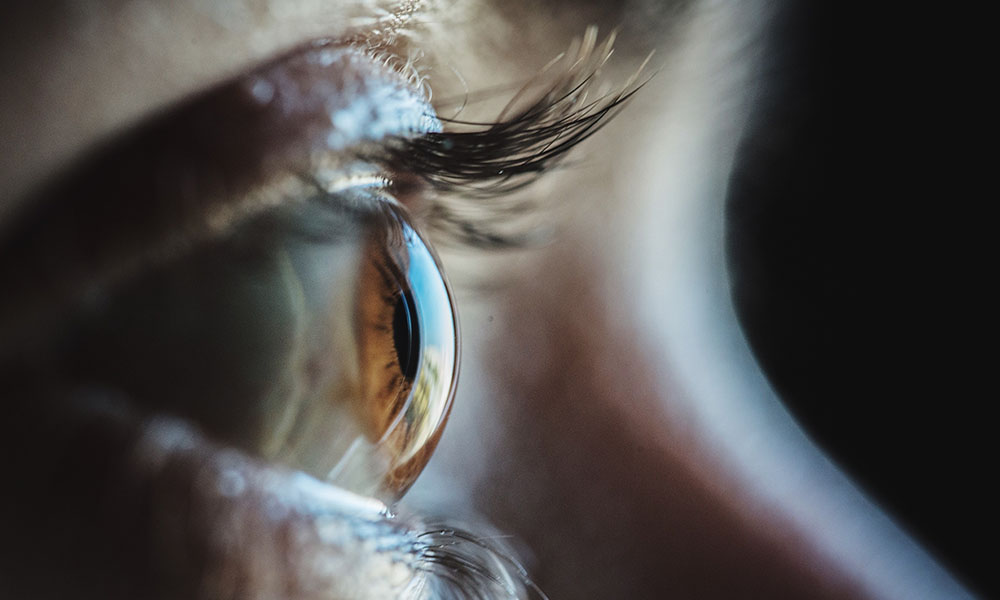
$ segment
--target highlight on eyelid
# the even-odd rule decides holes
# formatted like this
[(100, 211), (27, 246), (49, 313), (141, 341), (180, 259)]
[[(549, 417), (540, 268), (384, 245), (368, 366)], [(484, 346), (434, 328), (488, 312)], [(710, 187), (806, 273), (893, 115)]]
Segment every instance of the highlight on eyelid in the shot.
[(360, 49), (323, 43), (302, 48), (200, 95), (102, 144), (23, 203), (24, 208), (0, 233), (0, 272), (11, 292), (0, 297), (0, 353), (15, 352), (19, 345), (39, 336), (39, 329), (56, 329), (60, 317), (91, 294), (102, 293), (156, 265), (178, 259), (191, 250), (233, 232), (255, 218), (316, 193), (306, 180), (327, 163), (342, 171), (357, 162), (358, 148), (380, 143), (386, 136), (407, 137), (441, 130), (423, 91), (406, 76)]

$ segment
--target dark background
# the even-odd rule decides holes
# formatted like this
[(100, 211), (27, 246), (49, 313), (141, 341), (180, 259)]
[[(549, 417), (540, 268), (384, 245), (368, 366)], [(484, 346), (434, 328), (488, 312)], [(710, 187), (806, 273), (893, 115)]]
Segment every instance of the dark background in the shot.
[(807, 431), (891, 514), (976, 593), (997, 597), (1000, 588), (992, 542), (996, 539), (996, 442), (990, 413), (997, 398), (990, 367), (996, 351), (987, 327), (994, 305), (984, 292), (997, 267), (987, 251), (989, 193), (975, 143), (962, 139), (983, 127), (944, 24), (858, 13), (855, 7), (788, 2), (768, 36), (768, 59), (757, 110), (741, 148), (728, 199), (728, 253), (737, 309), (751, 345), (777, 392)]

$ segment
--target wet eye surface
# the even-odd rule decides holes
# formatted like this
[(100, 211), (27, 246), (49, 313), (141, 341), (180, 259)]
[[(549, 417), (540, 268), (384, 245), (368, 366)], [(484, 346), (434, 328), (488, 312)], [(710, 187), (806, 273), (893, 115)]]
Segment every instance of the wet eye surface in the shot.
[(150, 415), (163, 413), (188, 419), (216, 439), (260, 457), (301, 470), (355, 492), (393, 500), (405, 492), (431, 456), (447, 417), (457, 377), (458, 339), (454, 307), (438, 260), (405, 211), (389, 194), (387, 169), (361, 157), (388, 136), (418, 135), (437, 126), (431, 109), (405, 76), (355, 50), (323, 46), (281, 60), (207, 94), (105, 149), (103, 153), (43, 192), (17, 224), (0, 233), (0, 272), (16, 291), (0, 301), (0, 375), (17, 388), (59, 399), (87, 388), (122, 397)]
[[(330, 213), (329, 207), (313, 207), (259, 220), (228, 238), (209, 244), (183, 259), (158, 267), (107, 295), (92, 299), (43, 355), (49, 374), (57, 374), (62, 386), (99, 388), (122, 394), (152, 412), (161, 410), (189, 418), (218, 438), (257, 455), (299, 469), (353, 491), (393, 499), (406, 490), (429, 459), (448, 414), (457, 373), (458, 341), (453, 305), (440, 267), (426, 243), (402, 214), (387, 215), (376, 211)], [(325, 223), (336, 235), (312, 236), (293, 227), (304, 218)], [(371, 197), (375, 206), (387, 201)]]
[(458, 329), (452, 300), (439, 263), (425, 240), (395, 208), (389, 206), (386, 212), (364, 218), (365, 223), (357, 227), (357, 260), (347, 318), (329, 311), (330, 340), (348, 337), (347, 350), (330, 350), (323, 355), (337, 358), (306, 377), (313, 378), (324, 370), (341, 374), (328, 387), (329, 391), (300, 401), (300, 407), (288, 411), (289, 426), (266, 454), (279, 456), (281, 461), (321, 475), (345, 489), (392, 498), (398, 497), (412, 484), (432, 454), (446, 422), (458, 373)]
[[(147, 416), (163, 413), (189, 419), (216, 440), (364, 494), (393, 500), (408, 488), (432, 453), (447, 417), (457, 373), (458, 343), (453, 307), (437, 259), (404, 208), (391, 195), (393, 188), (409, 199), (422, 192), (459, 193), (482, 201), (524, 187), (595, 131), (637, 91), (631, 84), (595, 100), (586, 93), (595, 72), (610, 56), (613, 37), (600, 45), (593, 27), (564, 56), (551, 81), (522, 89), (496, 123), (454, 122), (446, 133), (428, 102), (419, 73), (355, 47), (315, 43), (201, 95), (106, 144), (22, 205), (28, 207), (0, 231), (0, 276), (11, 292), (0, 296), (0, 377), (23, 396), (71, 397), (81, 387), (123, 397)], [(466, 243), (482, 247), (510, 246), (511, 235), (491, 230), (490, 219), (511, 214), (501, 203), (480, 223), (438, 203), (427, 226)]]
[(370, 237), (359, 290), (357, 323), (362, 365), (362, 397), (368, 399), (364, 408), (368, 439), (376, 439), (393, 457), (389, 486), (400, 491), (408, 488), (425, 465), (442, 431), (457, 373), (458, 335), (451, 297), (441, 275), (441, 267), (427, 244), (408, 223), (402, 221), (384, 230), (376, 229)]

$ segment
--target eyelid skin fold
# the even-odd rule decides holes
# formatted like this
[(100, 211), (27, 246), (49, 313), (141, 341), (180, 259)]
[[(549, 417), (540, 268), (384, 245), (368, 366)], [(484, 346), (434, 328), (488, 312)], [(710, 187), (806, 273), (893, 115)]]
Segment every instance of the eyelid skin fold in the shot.
[[(462, 218), (444, 201), (436, 202), (427, 218), (429, 228), (474, 246), (501, 247), (521, 244), (517, 235), (496, 230), (490, 221), (510, 215), (511, 207), (495, 199), (525, 186), (564, 157), (567, 151), (594, 133), (639, 89), (632, 86), (639, 72), (616, 93), (588, 97), (596, 75), (611, 53), (614, 35), (601, 45), (596, 44), (596, 28), (590, 28), (563, 61), (523, 88), (494, 124), (450, 121), (458, 130), (445, 132), (423, 92), (421, 76), (407, 63), (399, 68), (386, 48), (376, 49), (380, 58), (354, 47), (317, 42), (198, 97), (109, 144), (52, 185), (40, 191), (22, 214), (0, 230), (0, 274), (17, 293), (0, 298), (0, 356), (35, 335), (39, 323), (52, 324), (45, 314), (56, 314), (149, 266), (174, 258), (265, 211), (329, 192), (345, 184), (342, 178), (389, 182), (383, 169), (415, 177), (436, 190), (490, 201), (477, 203), (479, 218)], [(531, 89), (547, 82), (540, 94)]]
[(57, 0), (50, 2), (7, 2), (0, 4), (0, 106), (0, 218), (3, 222), (21, 207), (31, 189), (93, 147), (96, 141), (124, 132), (148, 117), (300, 46), (304, 42), (322, 37), (340, 41), (370, 38), (375, 31), (392, 34), (436, 2), (407, 0), (195, 0), (154, 1)]
[(441, 129), (419, 87), (397, 70), (354, 48), (315, 44), (194, 99), (183, 106), (107, 145), (56, 183), (40, 191), (24, 212), (0, 231), (0, 272), (12, 292), (0, 300), (0, 353), (39, 333), (31, 328), (86, 295), (98, 292), (147, 266), (170, 259), (279, 203), (297, 202), (322, 193), (301, 176), (325, 160), (341, 170), (356, 162), (356, 149), (391, 136), (403, 138)]

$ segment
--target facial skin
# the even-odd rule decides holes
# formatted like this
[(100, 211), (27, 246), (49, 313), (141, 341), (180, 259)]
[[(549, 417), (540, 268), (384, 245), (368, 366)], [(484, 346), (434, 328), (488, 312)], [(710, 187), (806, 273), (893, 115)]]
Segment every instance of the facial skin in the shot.
[[(524, 547), (528, 569), (550, 597), (961, 597), (966, 593), (850, 484), (795, 427), (753, 363), (730, 306), (722, 248), (722, 202), (736, 142), (753, 103), (745, 90), (755, 68), (752, 54), (735, 51), (753, 40), (762, 12), (743, 6), (682, 6), (652, 13), (643, 26), (613, 10), (587, 5), (579, 17), (552, 22), (563, 7), (553, 5), (427, 8), (427, 31), (417, 38), (432, 64), (454, 66), (472, 91), (532, 75), (592, 19), (604, 26), (624, 21), (622, 60), (602, 76), (625, 79), (651, 48), (659, 49), (663, 68), (613, 124), (585, 147), (583, 168), (572, 165), (535, 187), (535, 194), (565, 200), (555, 244), (505, 258), (444, 252), (446, 268), (453, 261), (465, 335), (464, 374), (452, 420), (435, 458), (407, 501), (414, 509), (488, 519)], [(315, 37), (346, 38), (373, 26), (376, 7), (348, 2), (220, 1), (215, 4), (120, 2), (6, 8), (0, 89), (6, 90), (0, 115), (0, 219), (5, 219), (50, 175), (90, 150), (93, 145), (194, 94)], [(304, 561), (321, 542), (311, 539), (276, 550), (260, 511), (227, 501), (205, 499), (199, 519), (206, 562), (220, 560), (212, 541), (229, 536), (254, 552), (217, 570), (252, 583), (227, 589), (233, 598), (297, 572), (299, 587), (279, 587), (289, 598), (310, 597), (307, 569), (273, 566), (283, 552), (286, 562)], [(92, 569), (80, 596), (107, 597), (115, 588), (105, 571), (143, 581), (117, 564), (118, 550), (78, 560), (91, 536), (108, 538), (143, 556), (145, 545), (172, 543), (126, 531), (105, 531), (74, 518), (64, 522), (79, 532), (44, 527), (27, 553), (5, 548), (5, 571), (38, 575), (47, 569)], [(83, 432), (57, 419), (28, 428), (13, 440), (31, 440), (28, 455), (46, 457), (45, 443), (90, 443), (62, 491), (80, 489), (124, 448), (161, 442), (170, 431), (137, 432), (126, 422), (102, 422)], [(139, 491), (164, 500), (152, 514), (168, 520), (171, 502), (185, 502), (187, 463), (213, 473), (220, 468), (205, 455), (216, 442), (196, 437), (195, 447), (174, 457), (177, 469)], [(191, 598), (203, 573), (178, 567), (145, 582), (154, 591)], [(387, 597), (399, 591), (376, 586), (389, 579), (373, 568), (331, 592), (344, 597)], [(266, 482), (246, 502), (262, 505), (286, 480), (240, 462), (248, 480)], [(501, 262), (501, 285), (488, 296), (475, 289), (476, 275)], [(312, 490), (291, 502), (290, 519), (270, 525), (283, 531), (309, 510)], [(445, 92), (462, 94), (460, 83), (444, 68), (435, 71)], [(14, 457), (14, 474), (28, 477), (31, 461)], [(67, 550), (46, 566), (47, 550), (68, 541)], [(338, 510), (372, 510), (351, 500), (337, 505)], [(103, 506), (107, 493), (101, 498), (80, 500), (81, 506)], [(11, 506), (24, 510), (29, 495), (15, 496)], [(35, 475), (21, 487), (50, 485)], [(66, 590), (40, 585), (55, 597)], [(28, 408), (23, 417), (45, 419)]]

